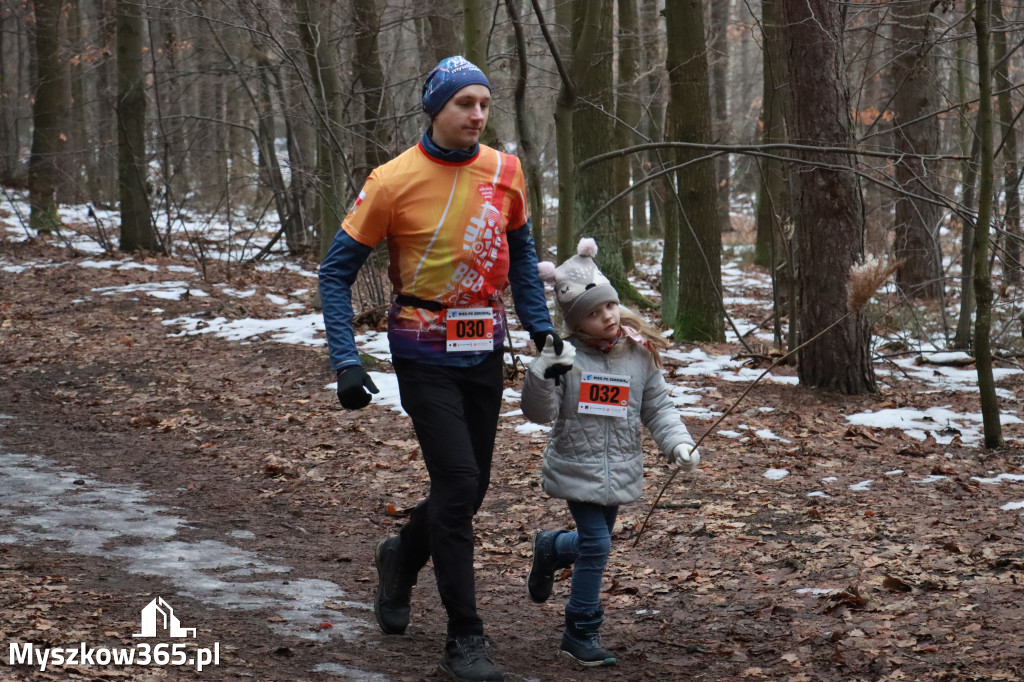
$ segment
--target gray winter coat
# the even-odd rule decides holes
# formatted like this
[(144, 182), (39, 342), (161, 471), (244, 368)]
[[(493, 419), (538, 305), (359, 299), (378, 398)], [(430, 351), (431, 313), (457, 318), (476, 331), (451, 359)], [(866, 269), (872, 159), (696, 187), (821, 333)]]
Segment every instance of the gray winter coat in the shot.
[[(531, 421), (543, 424), (554, 422), (543, 460), (542, 485), (545, 492), (555, 498), (606, 505), (617, 505), (635, 501), (642, 493), (643, 467), (640, 426), (645, 425), (666, 457), (681, 443), (693, 445), (693, 440), (668, 395), (668, 387), (650, 352), (627, 338), (606, 354), (579, 341), (573, 344), (577, 350), (573, 369), (556, 385), (554, 380), (540, 378), (533, 372), (526, 372), (521, 401), (524, 416)], [(584, 370), (631, 376), (627, 416), (623, 418), (610, 416), (578, 413), (581, 378)]]

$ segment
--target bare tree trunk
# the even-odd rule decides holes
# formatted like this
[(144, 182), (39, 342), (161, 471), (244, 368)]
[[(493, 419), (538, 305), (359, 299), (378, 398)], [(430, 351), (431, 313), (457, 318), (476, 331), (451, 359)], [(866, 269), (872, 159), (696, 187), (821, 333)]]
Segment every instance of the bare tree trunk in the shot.
[[(799, 326), (802, 341), (818, 338), (800, 351), (798, 372), (801, 384), (852, 394), (873, 392), (876, 386), (870, 352), (870, 330), (860, 311), (846, 316), (850, 268), (862, 258), (864, 230), (862, 200), (853, 170), (854, 159), (844, 154), (801, 154), (804, 161), (828, 165), (808, 165), (799, 170), (798, 198), (795, 218), (800, 291)], [(793, 92), (793, 140), (798, 143), (848, 147), (852, 139), (849, 103), (844, 86), (844, 59), (842, 47), (842, 8), (830, 0), (783, 0), (788, 36), (790, 74)]]
[[(640, 108), (637, 96), (637, 81), (639, 70), (639, 19), (635, 0), (618, 0), (619, 36), (618, 65), (618, 86), (616, 90), (616, 147), (623, 148), (640, 141), (633, 131), (640, 124)], [(635, 261), (633, 242), (633, 222), (630, 215), (632, 202), (628, 195), (615, 204), (615, 220), (621, 246), (621, 256), (626, 273), (634, 271)], [(626, 191), (630, 185), (631, 161), (634, 155), (624, 155), (614, 160), (615, 194)]]
[[(963, 208), (960, 221), (962, 225), (961, 248), (961, 284), (959, 316), (954, 341), (955, 348), (968, 349), (973, 348), (973, 317), (975, 309), (973, 274), (973, 246), (975, 221), (972, 215), (976, 193), (981, 140), (976, 130), (970, 125), (967, 89), (968, 38), (962, 37), (957, 40), (955, 51), (957, 98), (960, 103), (959, 120), (959, 152), (970, 157), (960, 163)], [(974, 11), (972, 0), (968, 0), (964, 10), (966, 15)]]
[[(709, 11), (711, 40), (709, 52), (711, 109), (713, 120), (713, 139), (721, 144), (731, 142), (731, 125), (729, 117), (728, 89), (729, 51), (728, 29), (732, 0), (715, 0), (709, 3)], [(730, 155), (724, 154), (717, 157), (715, 167), (718, 198), (717, 203), (717, 218), (720, 230), (724, 232), (733, 230), (730, 214)]]
[[(763, 142), (769, 144), (786, 142), (786, 125), (783, 100), (789, 96), (788, 67), (784, 42), (784, 32), (780, 19), (780, 0), (762, 0), (762, 19), (760, 23), (763, 34), (762, 42), (764, 49), (761, 125)], [(756, 237), (754, 263), (767, 267), (773, 267), (786, 258), (783, 246), (783, 226), (790, 221), (789, 209), (790, 199), (784, 176), (785, 171), (783, 162), (779, 159), (767, 158), (756, 161), (760, 170), (760, 184), (756, 208)]]
[(148, 201), (145, 132), (146, 99), (144, 90), (143, 53), (144, 46), (142, 34), (144, 24), (143, 9), (133, 0), (118, 0), (116, 4), (118, 100), (117, 112), (118, 128), (118, 170), (121, 217), (120, 250), (125, 251), (162, 251), (153, 225)]
[(380, 28), (379, 10), (375, 0), (354, 0), (355, 24), (355, 46), (359, 59), (355, 60), (354, 75), (362, 87), (362, 118), (359, 129), (363, 144), (363, 166), (355, 168), (354, 175), (360, 181), (366, 178), (372, 170), (386, 161), (390, 155), (390, 132), (383, 122), (387, 117), (387, 109), (384, 97), (385, 78), (381, 64), (378, 43)]
[[(792, 196), (787, 178), (786, 162), (778, 158), (756, 159), (759, 172), (759, 188), (756, 204), (756, 234), (754, 262), (771, 269), (773, 290), (773, 328), (774, 344), (780, 348), (783, 343), (782, 317), (789, 317), (790, 337), (796, 337), (796, 316), (791, 314), (796, 304), (791, 294), (795, 289), (795, 268), (792, 238)], [(760, 22), (764, 57), (762, 79), (761, 140), (769, 144), (786, 142), (786, 102), (791, 96), (788, 74), (788, 57), (785, 45), (785, 33), (781, 19), (782, 8), (779, 0), (762, 0), (762, 18)], [(785, 152), (779, 152), (777, 156), (785, 156)]]
[(961, 170), (963, 190), (962, 210), (961, 287), (961, 296), (959, 316), (953, 345), (960, 349), (973, 349), (973, 318), (976, 307), (975, 303), (973, 266), (974, 256), (973, 252), (975, 228), (975, 220), (972, 214), (976, 200), (981, 142), (979, 135), (974, 134), (969, 158), (963, 162)]
[(430, 29), (430, 37), (428, 45), (431, 55), (425, 73), (444, 58), (461, 53), (463, 42), (455, 30), (458, 24), (459, 14), (458, 4), (453, 0), (426, 0), (424, 4)]
[(528, 56), (523, 25), (517, 5), (518, 0), (505, 0), (507, 11), (513, 26), (515, 41), (517, 65), (517, 72), (514, 89), (514, 99), (516, 126), (519, 143), (519, 153), (523, 166), (527, 184), (528, 202), (531, 212), (532, 234), (537, 255), (539, 260), (545, 260), (544, 239), (544, 205), (541, 179), (542, 173), (531, 120), (526, 101), (526, 88), (528, 81)]
[(913, 298), (941, 298), (943, 292), (941, 262), (938, 239), (938, 207), (930, 200), (938, 189), (932, 179), (935, 169), (929, 168), (917, 154), (936, 154), (939, 144), (938, 118), (932, 115), (937, 110), (936, 97), (937, 92), (931, 32), (932, 17), (929, 11), (931, 0), (916, 0), (911, 3), (893, 3), (895, 57), (893, 67), (893, 101), (895, 145), (898, 152), (912, 156), (900, 156), (896, 168), (896, 183), (911, 196), (903, 195), (896, 198), (894, 257), (904, 262), (896, 274), (897, 285), (904, 294)]
[(1011, 101), (1011, 94), (1015, 86), (1010, 79), (1006, 32), (1012, 28), (1005, 22), (1000, 2), (992, 2), (992, 20), (998, 23), (999, 30), (992, 32), (995, 86), (998, 93), (1000, 136), (999, 146), (1002, 151), (1002, 178), (1005, 203), (1004, 234), (1000, 240), (1004, 248), (1003, 275), (1005, 281), (1010, 284), (1019, 284), (1021, 280), (1021, 211), (1019, 193), (1021, 178), (1018, 156), (1018, 145), (1015, 124), (1015, 115)]
[(95, 203), (106, 206), (113, 206), (118, 195), (117, 168), (116, 70), (115, 49), (116, 37), (116, 22), (113, 18), (113, 0), (99, 0), (96, 12), (98, 27), (97, 63), (93, 64), (96, 76), (94, 101), (90, 108), (90, 117), (94, 122), (95, 137), (92, 146), (92, 159), (89, 172), (89, 196)]
[[(614, 110), (612, 41), (613, 31), (613, 0), (575, 0), (574, 34), (579, 36), (574, 57), (575, 84), (578, 91), (573, 117), (573, 155), (580, 162), (611, 150), (614, 143), (614, 120), (608, 113)], [(600, 247), (595, 259), (624, 302), (642, 303), (643, 299), (627, 279), (621, 252), (622, 247), (621, 236), (616, 228), (614, 214), (606, 207), (614, 195), (615, 181), (615, 165), (610, 162), (601, 162), (579, 169), (576, 174), (576, 236), (592, 236)], [(579, 68), (586, 53), (586, 67)], [(590, 39), (590, 44), (584, 45), (584, 38)]]
[[(89, 159), (88, 150), (93, 145), (88, 136), (88, 111), (86, 105), (86, 80), (82, 61), (74, 58), (69, 64), (70, 98), (68, 110), (71, 146), (74, 151), (66, 156), (67, 162), (64, 166), (65, 173), (59, 196), (66, 197), (69, 202), (81, 203), (86, 199), (85, 191)], [(67, 13), (68, 21), (68, 37), (72, 54), (79, 55), (86, 54), (88, 49), (86, 42), (86, 24), (83, 16), (84, 10), (80, 0), (72, 0), (68, 5)]]
[(981, 142), (978, 219), (974, 236), (974, 276), (977, 311), (974, 348), (983, 421), (984, 440), (986, 448), (999, 448), (1003, 446), (998, 399), (995, 391), (990, 341), (993, 294), (989, 262), (989, 241), (992, 210), (994, 175), (993, 141), (992, 80), (990, 33), (991, 0), (978, 0), (975, 15), (979, 79), (979, 106), (977, 126)]
[[(660, 141), (664, 140), (665, 97), (663, 86), (665, 60), (663, 56), (664, 35), (659, 32), (659, 3), (654, 0), (646, 0), (640, 3), (640, 23), (643, 40), (644, 71), (647, 75), (647, 136), (652, 141)], [(664, 215), (664, 205), (666, 201), (675, 201), (675, 196), (669, 196), (666, 180), (658, 180), (648, 184), (649, 214), (649, 234), (659, 236), (665, 234)], [(663, 169), (662, 152), (653, 149), (646, 156), (648, 172)], [(672, 281), (676, 283), (675, 274)]]
[(62, 4), (59, 0), (35, 0), (35, 40), (37, 59), (37, 84), (33, 109), (33, 131), (29, 170), (30, 227), (40, 233), (51, 233), (60, 230), (61, 223), (57, 213), (56, 193), (58, 181), (59, 155), (65, 151), (61, 138), (62, 133), (63, 113), (67, 108), (64, 73), (59, 46), (59, 26)]
[(477, 65), (485, 74), (489, 72), (487, 60), (489, 35), (488, 34), (489, 16), (488, 11), (493, 3), (480, 0), (463, 0), (464, 54), (468, 60)]
[(308, 66), (311, 75), (317, 114), (315, 120), (317, 135), (317, 172), (318, 186), (316, 232), (319, 236), (319, 254), (322, 259), (340, 226), (345, 213), (345, 195), (344, 184), (348, 179), (345, 170), (345, 160), (336, 135), (342, 128), (341, 81), (336, 60), (332, 58), (326, 36), (327, 23), (323, 23), (322, 6), (318, 0), (297, 0), (296, 11), (299, 18), (299, 31), (305, 49)]
[[(0, 185), (14, 185), (15, 167), (17, 156), (18, 142), (14, 133), (15, 129), (13, 122), (15, 116), (13, 106), (2, 106), (0, 110)], [(14, 85), (7, 76), (8, 64), (6, 49), (8, 38), (8, 23), (16, 21), (15, 17), (10, 17), (5, 13), (0, 16), (0, 95), (9, 100)]]
[[(678, 305), (673, 335), (676, 340), (724, 342), (724, 319), (721, 295), (721, 230), (717, 221), (717, 198), (714, 161), (700, 159), (704, 152), (680, 149), (676, 153), (676, 164), (688, 164), (676, 172), (677, 197), (680, 204), (679, 245), (680, 264)], [(707, 51), (704, 39), (703, 7), (701, 0), (680, 0), (667, 3), (665, 11), (668, 46), (667, 66), (671, 88), (669, 120), (673, 140), (704, 144), (711, 143), (711, 118)]]

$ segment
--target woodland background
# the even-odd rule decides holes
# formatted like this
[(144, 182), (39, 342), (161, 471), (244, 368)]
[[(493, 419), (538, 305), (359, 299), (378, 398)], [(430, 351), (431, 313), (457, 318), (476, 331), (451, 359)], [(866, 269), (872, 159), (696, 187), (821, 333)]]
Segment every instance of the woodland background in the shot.
[[(369, 613), (375, 581), (372, 547), (402, 522), (392, 514), (420, 500), (428, 481), (410, 424), (377, 402), (356, 413), (339, 409), (322, 345), (280, 344), (274, 320), (323, 319), (310, 308), (320, 256), (369, 169), (416, 142), (426, 122), (418, 103), (422, 79), (440, 58), (460, 52), (487, 69), (496, 96), (487, 142), (521, 155), (531, 183), (534, 233), (544, 258), (563, 259), (583, 234), (599, 239), (603, 266), (629, 300), (675, 337), (667, 379), (694, 402), (685, 420), (703, 441), (701, 471), (681, 479), (648, 447), (644, 496), (623, 514), (606, 582), (607, 640), (621, 660), (603, 679), (786, 680), (1022, 680), (1020, 584), (1024, 581), (1020, 449), (1022, 304), (1018, 280), (1022, 7), (1008, 2), (582, 1), (25, 2), (0, 1), (0, 320), (0, 641), (131, 646), (142, 604), (164, 593), (205, 642), (222, 640), (226, 659), (216, 671), (3, 668), (4, 679), (423, 679), (436, 665), (446, 620), (429, 575), (423, 573), (408, 637), (382, 636)], [(534, 529), (570, 521), (563, 505), (538, 490), (544, 432), (524, 431), (513, 399), (501, 421), (492, 488), (477, 520), (480, 596), (498, 662), (516, 681), (593, 679), (561, 661), (556, 649), (568, 576), (560, 574), (554, 599), (539, 608), (524, 596)], [(262, 565), (231, 582), (271, 603), (255, 611), (199, 589), (228, 578), (208, 552), (214, 541)], [(382, 253), (358, 286), (361, 332), (375, 331), (388, 295)], [(329, 581), (340, 597), (292, 614), (288, 590), (308, 579)], [(851, 415), (914, 414), (912, 429), (852, 422)], [(938, 361), (976, 368), (979, 381), (950, 386)], [(262, 324), (253, 338), (208, 333), (218, 322)], [(271, 591), (264, 564), (286, 564), (291, 577)], [(154, 539), (159, 514), (182, 519), (174, 536)], [(89, 554), (74, 543), (99, 530), (108, 540)], [(133, 566), (135, 552), (151, 553), (167, 571)], [(52, 496), (32, 496), (24, 481), (54, 481)], [(705, 354), (729, 358), (727, 371), (700, 369)], [(772, 381), (736, 381), (774, 364)], [(977, 447), (978, 403), (984, 408), (985, 448)], [(995, 406), (989, 360), (1002, 372)]]
[[(9, 192), (27, 190), (32, 210), (23, 222), (30, 233), (60, 233), (59, 202), (120, 207), (119, 224), (95, 224), (110, 250), (186, 253), (199, 261), (212, 257), (202, 227), (187, 229), (184, 245), (174, 244), (170, 234), (198, 216), (240, 225), (275, 225), (276, 237), (255, 259), (282, 245), (294, 258), (318, 260), (369, 170), (415, 142), (426, 121), (417, 106), (422, 78), (441, 57), (460, 52), (485, 69), (494, 83), (496, 105), (486, 142), (519, 153), (528, 174), (536, 242), (542, 256), (564, 259), (582, 234), (598, 238), (601, 264), (626, 299), (658, 316), (676, 340), (720, 342), (730, 321), (722, 305), (721, 246), (737, 205), (750, 205), (756, 218), (756, 263), (771, 269), (774, 288), (774, 351), (796, 353), (801, 384), (852, 394), (875, 391), (871, 327), (881, 318), (932, 346), (969, 350), (977, 362), (987, 447), (1002, 444), (991, 367), (993, 354), (1013, 359), (1022, 336), (1016, 292), (1020, 279), (1020, 4), (994, 1), (654, 0), (497, 1), (265, 0), (166, 2), (158, 0), (4, 0), (0, 5), (0, 184)], [(901, 300), (880, 310), (848, 305), (857, 283), (847, 275), (855, 266), (895, 276)], [(635, 268), (634, 238), (661, 239), (660, 302), (648, 301), (626, 278)], [(386, 303), (382, 256), (363, 281), (363, 309)]]

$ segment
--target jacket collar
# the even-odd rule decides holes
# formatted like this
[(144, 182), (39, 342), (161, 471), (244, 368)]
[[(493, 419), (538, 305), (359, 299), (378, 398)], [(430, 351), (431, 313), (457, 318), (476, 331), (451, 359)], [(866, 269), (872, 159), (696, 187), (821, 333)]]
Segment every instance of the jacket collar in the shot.
[(473, 147), (469, 150), (450, 150), (441, 147), (434, 142), (431, 136), (433, 126), (429, 126), (424, 132), (421, 138), (420, 143), (421, 148), (431, 157), (443, 162), (459, 164), (471, 161), (479, 154), (480, 143), (475, 143)]

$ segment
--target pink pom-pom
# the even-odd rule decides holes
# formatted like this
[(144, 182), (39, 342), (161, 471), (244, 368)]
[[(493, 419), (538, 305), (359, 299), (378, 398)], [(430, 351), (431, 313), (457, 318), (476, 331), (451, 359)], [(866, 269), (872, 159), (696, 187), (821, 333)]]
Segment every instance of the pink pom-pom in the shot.
[(538, 263), (538, 273), (542, 281), (554, 281), (555, 277), (555, 264), (549, 261), (542, 261)]
[(578, 245), (578, 255), (580, 256), (593, 258), (598, 253), (598, 247), (596, 241), (592, 238), (582, 238)]

